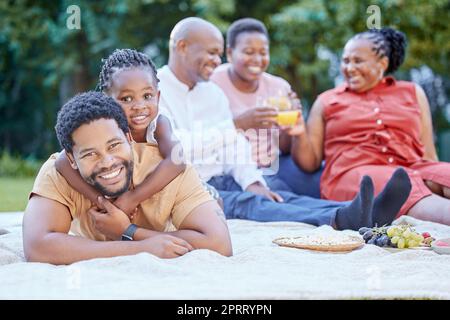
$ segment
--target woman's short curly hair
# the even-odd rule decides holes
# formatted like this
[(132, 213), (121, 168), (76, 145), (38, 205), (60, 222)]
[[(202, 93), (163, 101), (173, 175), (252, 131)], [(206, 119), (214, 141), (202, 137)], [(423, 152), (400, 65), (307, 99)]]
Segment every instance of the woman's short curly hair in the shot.
[(352, 39), (362, 38), (370, 41), (373, 45), (373, 50), (380, 58), (385, 56), (389, 59), (389, 64), (385, 74), (393, 73), (400, 67), (404, 60), (406, 51), (407, 41), (405, 34), (401, 32), (388, 27), (387, 28), (377, 29), (373, 29), (355, 35)]
[(267, 30), (263, 22), (253, 18), (243, 18), (233, 22), (228, 29), (227, 34), (227, 38), (226, 43), (229, 48), (235, 48), (237, 38), (239, 34), (244, 33), (249, 33), (254, 32), (264, 34), (269, 40), (269, 35)]
[(126, 116), (121, 107), (114, 99), (100, 92), (89, 91), (85, 93), (79, 94), (72, 98), (65, 104), (63, 106), (58, 113), (55, 128), (58, 140), (62, 148), (64, 148), (67, 152), (72, 153), (74, 142), (72, 138), (72, 135), (74, 131), (84, 124), (88, 124), (93, 121), (100, 119), (112, 119), (116, 121), (119, 127), (124, 133), (128, 133), (129, 129)]

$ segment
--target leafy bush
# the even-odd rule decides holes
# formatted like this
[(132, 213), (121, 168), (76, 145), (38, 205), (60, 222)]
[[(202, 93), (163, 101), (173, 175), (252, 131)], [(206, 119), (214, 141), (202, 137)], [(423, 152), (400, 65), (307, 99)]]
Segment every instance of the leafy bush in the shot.
[(2, 151), (0, 158), (0, 177), (33, 177), (36, 175), (42, 164), (43, 163), (32, 157), (23, 158), (9, 154), (7, 151)]

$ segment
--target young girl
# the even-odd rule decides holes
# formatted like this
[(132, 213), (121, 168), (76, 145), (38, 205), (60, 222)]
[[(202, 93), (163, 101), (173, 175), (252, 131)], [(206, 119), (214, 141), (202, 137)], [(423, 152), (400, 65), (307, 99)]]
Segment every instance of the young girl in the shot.
[[(185, 169), (185, 164), (179, 160), (175, 164), (171, 159), (172, 150), (178, 142), (172, 138), (172, 130), (168, 118), (158, 112), (159, 94), (157, 73), (153, 62), (145, 54), (129, 49), (116, 49), (103, 63), (98, 83), (99, 90), (112, 97), (120, 104), (127, 118), (133, 140), (138, 143), (147, 142), (157, 144), (163, 159), (153, 172), (136, 188), (128, 191), (115, 200), (114, 204), (131, 217), (136, 211), (137, 206), (143, 201), (151, 197), (165, 187)], [(86, 196), (94, 203), (101, 207), (97, 200), (100, 195), (98, 191), (83, 181), (78, 172), (73, 170), (64, 152), (57, 159), (56, 168), (66, 179), (73, 188)]]

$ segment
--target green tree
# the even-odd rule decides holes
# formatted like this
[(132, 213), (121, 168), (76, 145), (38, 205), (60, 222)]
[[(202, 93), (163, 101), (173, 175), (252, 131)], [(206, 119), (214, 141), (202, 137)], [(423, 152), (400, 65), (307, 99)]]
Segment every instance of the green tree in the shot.
[(450, 28), (447, 22), (450, 9), (450, 1), (446, 0), (427, 1), (415, 0), (389, 0), (381, 1), (365, 0), (357, 1), (345, 0), (333, 2), (324, 0), (303, 0), (285, 7), (278, 13), (273, 15), (270, 20), (273, 41), (272, 46), (272, 70), (286, 77), (300, 91), (300, 95), (313, 99), (319, 93), (333, 85), (330, 79), (326, 79), (329, 62), (320, 59), (317, 53), (319, 48), (327, 48), (339, 56), (347, 40), (354, 34), (367, 30), (366, 20), (369, 16), (366, 9), (371, 5), (378, 5), (381, 10), (381, 20), (382, 26), (390, 26), (402, 31), (407, 35), (409, 43), (406, 60), (400, 71), (404, 71), (425, 64), (431, 67), (436, 73), (447, 76), (450, 65)]
[[(116, 48), (132, 47), (149, 53), (159, 67), (167, 62), (169, 33), (177, 21), (188, 16), (200, 16), (216, 24), (224, 33), (231, 22), (241, 17), (254, 17), (261, 20), (267, 25), (271, 39), (271, 64), (270, 71), (287, 79), (302, 98), (305, 105), (309, 106), (319, 93), (334, 86), (333, 77), (329, 73), (330, 61), (317, 54), (325, 51), (339, 56), (346, 40), (355, 33), (366, 29), (367, 7), (372, 4), (380, 6), (382, 25), (395, 27), (405, 32), (410, 40), (406, 62), (397, 75), (404, 78), (409, 78), (408, 70), (426, 64), (437, 74), (441, 75), (446, 83), (448, 93), (450, 50), (448, 16), (450, 1), (446, 0), (425, 1), (419, 0), (353, 0), (328, 1), (324, 0), (238, 0), (225, 1), (219, 0), (114, 0), (108, 1), (70, 0), (47, 1), (18, 0), (14, 1), (0, 1), (0, 149), (45, 159), (49, 153), (59, 150), (53, 129), (58, 109), (70, 97), (79, 92), (95, 88), (102, 58), (106, 57)], [(81, 29), (67, 29), (66, 22), (69, 15), (66, 10), (72, 4), (79, 6), (81, 14)], [(435, 119), (435, 126), (440, 129), (449, 124), (446, 119), (437, 113)]]

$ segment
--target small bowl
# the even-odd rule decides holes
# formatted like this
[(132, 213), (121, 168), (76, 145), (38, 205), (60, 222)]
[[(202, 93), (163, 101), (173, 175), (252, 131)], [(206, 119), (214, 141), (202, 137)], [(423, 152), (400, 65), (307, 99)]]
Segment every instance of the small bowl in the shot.
[[(436, 253), (443, 254), (450, 254), (450, 238), (445, 238), (447, 239), (439, 239), (432, 242), (431, 247)], [(444, 243), (448, 244), (448, 246), (443, 246), (435, 245), (441, 242), (445, 242)]]

